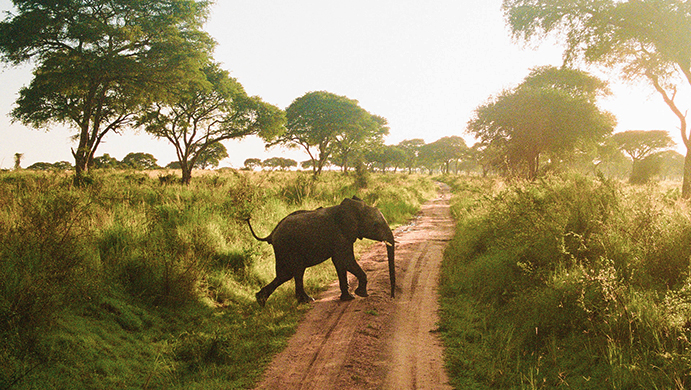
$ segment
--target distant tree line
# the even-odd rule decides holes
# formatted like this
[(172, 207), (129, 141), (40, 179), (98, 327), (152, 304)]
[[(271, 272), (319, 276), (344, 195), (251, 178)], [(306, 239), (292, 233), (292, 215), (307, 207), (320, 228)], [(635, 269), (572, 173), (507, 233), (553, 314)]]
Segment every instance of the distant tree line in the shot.
[[(106, 153), (93, 159), (93, 169), (121, 169), (144, 170), (151, 170), (164, 168), (175, 169), (180, 169), (180, 165), (178, 161), (174, 161), (163, 167), (159, 166), (155, 157), (151, 153), (137, 152), (133, 152), (128, 154), (120, 161)], [(220, 142), (217, 146), (207, 149), (196, 162), (194, 168), (200, 169), (217, 168), (222, 159), (228, 156), (226, 149)], [(66, 161), (61, 161), (56, 163), (38, 162), (31, 165), (26, 169), (33, 170), (67, 170), (74, 169), (73, 165)], [(17, 163), (14, 168), (17, 169)]]
[[(569, 169), (591, 172), (599, 171), (610, 177), (627, 179), (633, 183), (644, 183), (656, 176), (664, 178), (680, 178), (685, 157), (672, 149), (675, 145), (667, 131), (657, 130), (632, 130), (611, 134), (615, 121), (612, 115), (599, 109), (596, 104), (597, 97), (607, 93), (606, 83), (584, 72), (566, 68), (538, 67), (515, 89), (504, 91), (476, 109), (475, 116), (468, 123), (467, 131), (480, 140), (470, 148), (461, 136), (447, 136), (428, 144), (422, 139), (407, 139), (395, 145), (385, 145), (380, 137), (373, 137), (344, 152), (337, 144), (328, 149), (326, 162), (320, 168), (331, 167), (344, 172), (360, 164), (370, 171), (390, 172), (465, 173), (485, 176), (489, 174), (533, 179), (546, 172)], [(299, 167), (314, 170), (315, 158), (300, 163), (275, 157), (265, 160), (250, 158), (244, 162), (245, 169), (286, 169)], [(314, 145), (323, 146), (317, 132), (307, 133), (311, 135)]]
[[(361, 164), (371, 171), (390, 172), (406, 171), (410, 173), (414, 171), (422, 171), (452, 173), (457, 173), (462, 170), (473, 171), (473, 165), (469, 163), (471, 150), (467, 146), (463, 138), (456, 136), (442, 138), (430, 144), (426, 144), (422, 139), (405, 140), (396, 145), (386, 145), (382, 142), (371, 142), (358, 149), (350, 152), (351, 159), (338, 158), (343, 155), (337, 146), (333, 150), (333, 156), (329, 158), (322, 165), (322, 169), (326, 167), (334, 167), (343, 172), (348, 172), (358, 164)], [(298, 164), (295, 160), (276, 157), (263, 160), (256, 158), (249, 158), (244, 161), (244, 168), (249, 170), (266, 168), (273, 169), (284, 169), (295, 168), (299, 166), (303, 169), (314, 171), (315, 160), (309, 159)]]
[[(470, 148), (459, 135), (445, 137), (428, 144), (420, 139), (405, 140), (397, 145), (385, 145), (383, 139), (389, 132), (387, 120), (362, 108), (357, 100), (325, 91), (314, 91), (297, 98), (284, 110), (247, 95), (242, 85), (213, 59), (214, 41), (202, 28), (211, 9), (211, 1), (173, 0), (166, 2), (135, 2), (116, 0), (105, 2), (53, 1), (21, 1), (0, 23), (0, 60), (10, 64), (32, 63), (34, 79), (20, 90), (11, 117), (24, 124), (41, 130), (58, 124), (72, 127), (77, 146), (73, 151), (76, 184), (92, 169), (108, 166), (148, 168), (157, 164), (144, 154), (117, 162), (108, 156), (95, 157), (98, 148), (106, 135), (138, 128), (172, 144), (178, 160), (171, 166), (181, 170), (183, 183), (190, 183), (192, 169), (217, 166), (216, 157), (228, 155), (221, 142), (257, 134), (270, 147), (278, 145), (305, 150), (310, 160), (299, 165), (318, 176), (326, 166), (335, 166), (345, 173), (354, 168), (384, 171), (471, 172), (534, 179), (545, 172), (569, 167), (621, 176), (624, 171), (631, 182), (644, 182), (655, 175), (664, 175), (680, 162), (667, 132), (634, 130), (611, 136), (617, 120), (597, 105), (598, 99), (610, 93), (607, 83), (587, 73), (567, 66), (579, 60), (623, 70), (624, 77), (647, 79), (679, 119), (682, 138), (688, 151), (690, 144), (685, 112), (675, 101), (679, 74), (691, 81), (689, 34), (678, 33), (691, 27), (691, 7), (674, 0), (658, 0), (654, 8), (648, 1), (592, 1), (586, 6), (577, 1), (503, 0), (503, 10), (514, 37), (527, 41), (537, 40), (552, 32), (568, 37), (564, 67), (536, 67), (518, 86), (497, 93), (476, 109), (465, 130), (479, 141)], [(275, 169), (297, 168), (297, 161), (276, 158), (245, 164), (249, 168), (260, 166)], [(688, 152), (683, 167), (682, 196), (691, 197), (691, 156)], [(21, 154), (16, 155), (15, 168), (20, 168)]]
[[(465, 130), (479, 141), (470, 148), (461, 136), (447, 136), (430, 143), (420, 139), (407, 139), (395, 145), (384, 145), (383, 138), (388, 132), (386, 120), (362, 109), (356, 100), (322, 91), (308, 93), (294, 101), (287, 109), (285, 129), (266, 146), (281, 145), (303, 149), (311, 159), (299, 163), (289, 158), (275, 157), (263, 160), (254, 158), (244, 161), (245, 169), (310, 169), (316, 177), (327, 167), (334, 167), (345, 173), (359, 166), (370, 171), (393, 172), (461, 173), (525, 178), (532, 180), (544, 173), (564, 169), (575, 169), (592, 172), (599, 171), (611, 177), (627, 177), (631, 183), (644, 183), (656, 176), (671, 178), (680, 176), (683, 171), (683, 156), (671, 150), (675, 145), (668, 133), (662, 130), (631, 130), (612, 134), (616, 121), (613, 115), (600, 109), (597, 104), (598, 98), (609, 93), (607, 83), (585, 72), (564, 67), (536, 67), (516, 88), (504, 90), (477, 108)], [(226, 148), (217, 141), (196, 152), (186, 167), (179, 159), (166, 167), (183, 171), (183, 183), (188, 182), (191, 170), (217, 167), (222, 159), (228, 156)], [(130, 153), (120, 162), (106, 154), (92, 159), (93, 168), (157, 169), (156, 159), (148, 153)], [(65, 169), (70, 167), (61, 161), (58, 168), (44, 164), (34, 164), (33, 169)], [(186, 149), (181, 147), (178, 152), (184, 154)]]

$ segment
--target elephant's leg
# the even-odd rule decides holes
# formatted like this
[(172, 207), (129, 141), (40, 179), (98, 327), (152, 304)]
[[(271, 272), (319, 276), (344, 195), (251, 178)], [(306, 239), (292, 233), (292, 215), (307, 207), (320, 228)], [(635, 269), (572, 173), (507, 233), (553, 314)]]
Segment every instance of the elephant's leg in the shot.
[(366, 273), (362, 270), (361, 266), (357, 263), (353, 257), (347, 264), (347, 270), (357, 277), (358, 281), (358, 286), (354, 293), (359, 296), (364, 297), (368, 297), (367, 288), (367, 278)]
[(354, 298), (350, 293), (348, 288), (347, 271), (347, 256), (341, 255), (335, 255), (332, 260), (336, 269), (339, 281), (339, 285), (341, 292), (340, 299), (344, 301), (353, 300)]
[(276, 270), (276, 276), (270, 283), (263, 287), (260, 291), (255, 294), (256, 299), (259, 305), (263, 307), (271, 294), (281, 285), (291, 279), (293, 276), (285, 267), (279, 266), (277, 263)]
[(305, 269), (301, 268), (296, 270), (294, 274), (295, 284), (295, 291), (296, 297), (299, 303), (309, 303), (314, 301), (314, 299), (306, 293), (304, 289), (304, 285), (303, 281)]

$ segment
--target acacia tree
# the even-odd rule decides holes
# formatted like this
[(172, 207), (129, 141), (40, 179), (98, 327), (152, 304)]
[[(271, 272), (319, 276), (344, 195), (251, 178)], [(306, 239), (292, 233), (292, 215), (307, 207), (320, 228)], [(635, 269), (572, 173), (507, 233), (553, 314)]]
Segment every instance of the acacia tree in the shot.
[(39, 128), (54, 124), (64, 124), (76, 129), (75, 139), (79, 145), (72, 152), (74, 157), (77, 183), (92, 164), (95, 151), (106, 134), (119, 131), (132, 124), (134, 115), (141, 106), (165, 87), (187, 79), (198, 73), (197, 62), (208, 57), (214, 42), (201, 28), (207, 16), (210, 1), (178, 0), (155, 1), (149, 0), (133, 1), (125, 0), (91, 1), (68, 0), (60, 1), (12, 0), (17, 13), (9, 13), (0, 24), (0, 53), (4, 61), (14, 64), (31, 62), (35, 67), (30, 85), (22, 88), (11, 116), (26, 125)]
[(620, 71), (625, 79), (642, 79), (648, 81), (679, 120), (682, 139), (687, 150), (683, 173), (682, 197), (688, 199), (691, 195), (691, 151), (690, 130), (686, 118), (686, 110), (679, 106), (676, 101), (678, 84), (691, 84), (691, 3), (687, 1), (671, 0), (504, 0), (503, 7), (508, 24), (515, 38), (525, 41), (538, 41), (552, 33), (563, 39), (566, 45), (565, 61), (583, 60), (587, 63), (598, 64)]
[(594, 141), (611, 132), (615, 123), (614, 116), (599, 109), (595, 103), (599, 94), (606, 93), (606, 84), (594, 77), (583, 72), (564, 68), (543, 67), (534, 69), (521, 85), (514, 89), (505, 91), (477, 109), (468, 124), (468, 132), (472, 133), (505, 167), (509, 171), (515, 173), (524, 172), (528, 179), (534, 179), (537, 175), (540, 165), (540, 157), (546, 155), (553, 160), (559, 160), (562, 156), (570, 154), (578, 145)]
[(140, 118), (140, 122), (148, 132), (156, 137), (166, 139), (174, 145), (182, 174), (182, 184), (190, 184), (191, 172), (200, 159), (216, 144), (226, 139), (238, 139), (255, 134), (267, 140), (271, 140), (282, 131), (285, 120), (283, 111), (262, 101), (259, 97), (248, 97), (240, 83), (216, 64), (208, 64), (203, 70), (205, 80), (190, 80), (188, 84), (175, 89), (163, 100), (153, 103)]
[(363, 119), (360, 125), (354, 126), (350, 129), (336, 136), (334, 143), (334, 147), (331, 158), (338, 161), (341, 167), (343, 172), (348, 172), (349, 167), (354, 166), (358, 161), (362, 159), (363, 151), (379, 147), (384, 146), (383, 137), (388, 134), (387, 119), (376, 115), (372, 115), (362, 109), (361, 114)]
[(458, 136), (450, 136), (446, 137), (442, 137), (430, 145), (434, 145), (435, 155), (438, 160), (444, 167), (444, 171), (448, 174), (450, 172), (450, 168), (452, 161), (457, 163), (462, 159), (467, 157), (468, 148), (464, 139)]
[(387, 168), (391, 167), (395, 173), (398, 168), (405, 164), (406, 155), (403, 149), (395, 145), (386, 145), (382, 144), (367, 150), (363, 155), (364, 162), (365, 162), (370, 166), (373, 171), (377, 165), (380, 167), (382, 172), (386, 172)]
[(314, 177), (320, 174), (324, 166), (339, 147), (342, 153), (349, 154), (355, 146), (389, 133), (385, 119), (371, 114), (359, 106), (357, 101), (346, 97), (323, 91), (317, 91), (308, 93), (294, 100), (286, 110), (287, 123), (285, 133), (266, 146), (271, 146), (282, 144), (291, 147), (301, 147), (307, 152), (312, 163)]
[(642, 160), (648, 156), (661, 150), (670, 148), (675, 145), (668, 132), (663, 130), (653, 130), (649, 131), (637, 130), (631, 130), (613, 134), (613, 140), (618, 145), (619, 149), (629, 155), (634, 162)]
[(408, 169), (408, 173), (412, 173), (413, 168), (417, 166), (420, 149), (426, 142), (422, 139), (409, 139), (401, 141), (397, 146), (402, 149), (405, 155), (404, 165)]
[(222, 143), (218, 142), (211, 144), (201, 152), (200, 151), (195, 167), (200, 169), (215, 168), (219, 166), (220, 162), (225, 158), (229, 157), (227, 149)]
[(124, 157), (122, 161), (122, 165), (128, 168), (139, 170), (150, 170), (160, 168), (157, 164), (157, 159), (153, 155), (149, 153), (139, 152), (131, 152)]
[(115, 158), (106, 153), (101, 156), (93, 158), (94, 168), (99, 169), (114, 169), (120, 167), (121, 163)]
[(467, 156), (468, 147), (462, 137), (456, 136), (450, 136), (448, 137), (443, 137), (438, 140), (428, 144), (422, 145), (419, 150), (419, 158), (421, 162), (431, 170), (439, 167), (444, 173), (450, 173), (450, 167), (452, 162), (457, 162)]
[(630, 178), (631, 181), (635, 181), (634, 178), (640, 176), (638, 173), (639, 166), (645, 159), (658, 152), (673, 147), (675, 144), (668, 132), (663, 130), (654, 130), (650, 131), (636, 130), (631, 130), (614, 134), (612, 137), (619, 149), (625, 153), (631, 158), (633, 163)]
[(288, 169), (292, 167), (297, 167), (297, 161), (288, 158), (278, 157), (274, 157), (267, 159), (262, 162), (262, 166), (271, 168), (272, 169), (277, 168), (283, 170)]
[(401, 167), (405, 165), (407, 155), (403, 149), (396, 145), (385, 145), (384, 155), (385, 159), (386, 165), (391, 166), (393, 169), (394, 173)]
[(258, 158), (249, 158), (244, 161), (244, 167), (250, 170), (252, 170), (256, 167), (261, 167), (262, 165), (262, 160)]

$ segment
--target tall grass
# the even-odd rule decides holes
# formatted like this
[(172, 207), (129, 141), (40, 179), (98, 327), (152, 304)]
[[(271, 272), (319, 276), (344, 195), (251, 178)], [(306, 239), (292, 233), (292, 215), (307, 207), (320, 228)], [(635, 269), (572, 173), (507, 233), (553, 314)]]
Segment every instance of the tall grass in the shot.
[[(419, 209), (420, 203), (434, 192), (434, 185), (425, 177), (397, 175), (372, 176), (367, 190), (358, 189), (351, 177), (328, 173), (316, 181), (307, 173), (286, 172), (258, 173), (227, 171), (195, 178), (189, 186), (176, 185), (169, 172), (156, 175), (109, 172), (94, 176), (91, 183), (76, 189), (68, 176), (19, 172), (0, 174), (0, 388), (24, 389), (41, 388), (242, 388), (250, 386), (274, 353), (282, 348), (307, 306), (296, 305), (291, 284), (279, 289), (263, 310), (254, 302), (254, 293), (274, 277), (272, 247), (253, 240), (243, 219), (251, 216), (259, 231), (269, 232), (279, 220), (292, 211), (336, 204), (354, 194), (379, 206), (392, 224), (402, 223)], [(307, 272), (306, 287), (313, 291), (323, 289), (336, 275), (327, 263)]]
[(442, 282), (443, 332), (447, 347), (447, 365), (456, 387), (514, 389), (524, 388), (635, 389), (655, 389), (686, 388), (691, 385), (691, 344), (691, 282), (689, 270), (691, 255), (691, 217), (687, 203), (655, 187), (627, 187), (600, 177), (562, 176), (527, 184), (516, 184), (493, 192), (477, 190), (493, 186), (484, 182), (455, 183), (457, 200), (453, 210), (459, 221), (457, 233), (446, 253)]

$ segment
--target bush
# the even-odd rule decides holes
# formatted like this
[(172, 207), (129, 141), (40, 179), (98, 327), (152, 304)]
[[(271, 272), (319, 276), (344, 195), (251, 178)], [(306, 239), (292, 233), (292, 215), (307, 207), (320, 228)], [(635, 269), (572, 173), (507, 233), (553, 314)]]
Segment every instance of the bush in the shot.
[(91, 254), (89, 247), (91, 243), (86, 235), (91, 211), (88, 204), (75, 192), (53, 187), (42, 192), (20, 197), (16, 201), (13, 222), (5, 226), (0, 245), (0, 332), (10, 332), (31, 333), (48, 324), (65, 304), (78, 297), (78, 290), (88, 283)]
[(311, 175), (304, 173), (298, 173), (293, 180), (289, 181), (282, 186), (281, 191), (281, 197), (289, 204), (296, 205), (300, 205), (311, 195), (315, 188), (315, 178)]
[[(516, 185), (486, 197), (467, 186), (455, 185), (457, 193), (473, 197), (473, 201), (454, 201), (454, 215), (459, 216), (458, 230), (447, 251), (442, 278), (443, 327), (451, 366), (456, 364), (469, 368), (456, 372), (455, 384), (465, 384), (477, 381), (496, 388), (514, 388), (519, 385), (555, 387), (562, 383), (578, 388), (653, 388), (685, 387), (691, 383), (691, 376), (682, 362), (690, 358), (691, 314), (687, 292), (691, 254), (691, 224), (685, 204), (672, 200), (653, 187), (625, 188), (603, 178), (564, 176)], [(491, 369), (482, 364), (470, 366), (463, 363), (470, 355), (499, 363), (491, 367), (499, 376), (482, 371)], [(499, 334), (505, 345), (500, 349), (476, 340), (491, 339)], [(459, 339), (459, 335), (477, 334), (470, 340)]]

